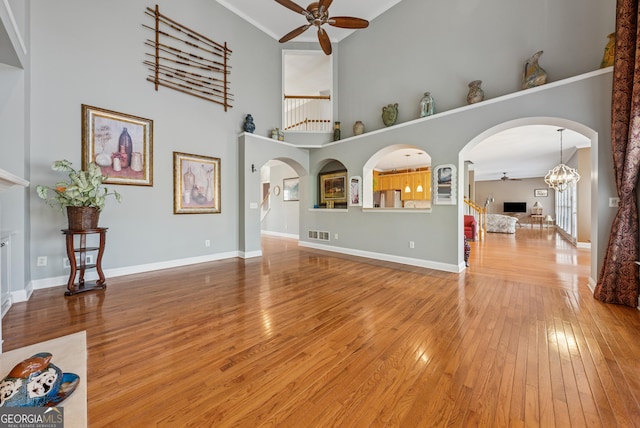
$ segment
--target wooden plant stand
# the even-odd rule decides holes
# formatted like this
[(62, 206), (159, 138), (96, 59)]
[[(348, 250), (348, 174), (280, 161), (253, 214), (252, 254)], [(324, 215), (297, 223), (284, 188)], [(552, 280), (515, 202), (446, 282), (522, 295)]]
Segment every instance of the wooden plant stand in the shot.
[[(69, 296), (88, 291), (102, 289), (106, 289), (106, 280), (101, 267), (102, 258), (105, 246), (107, 228), (97, 228), (93, 229), (79, 230), (63, 229), (62, 232), (66, 238), (67, 255), (70, 263), (70, 275), (65, 296)], [(87, 235), (99, 234), (99, 247), (86, 247)], [(86, 270), (95, 268), (99, 278), (95, 281), (85, 282), (84, 276)], [(88, 252), (97, 252), (95, 263), (89, 264), (86, 263)], [(76, 254), (79, 254), (79, 264), (76, 258)], [(78, 280), (76, 283), (76, 276), (78, 276)], [(77, 240), (74, 238), (78, 236)]]

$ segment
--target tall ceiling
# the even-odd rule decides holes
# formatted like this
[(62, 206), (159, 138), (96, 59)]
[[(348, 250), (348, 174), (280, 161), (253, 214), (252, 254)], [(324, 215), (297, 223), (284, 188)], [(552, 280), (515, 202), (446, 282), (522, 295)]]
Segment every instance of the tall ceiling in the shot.
[[(506, 130), (496, 134), (481, 142), (468, 152), (464, 159), (472, 162), (470, 168), (475, 171), (475, 181), (499, 180), (505, 173), (511, 178), (525, 178), (542, 177), (551, 169), (560, 162), (560, 134), (557, 126), (531, 125)], [(305, 17), (286, 8), (273, 0), (215, 0), (220, 4), (276, 40), (295, 28), (307, 23)], [(330, 16), (354, 16), (372, 21), (402, 0), (334, 0), (329, 8)], [(422, 163), (428, 156), (415, 155), (416, 149), (409, 149), (391, 154), (378, 168), (383, 169), (404, 168), (409, 162), (409, 167), (415, 167)], [(582, 135), (570, 130), (565, 130), (562, 135), (564, 148), (562, 158), (566, 162), (579, 148), (590, 147), (590, 140)], [(355, 31), (367, 31), (367, 29), (357, 30), (346, 30), (324, 25), (333, 43), (337, 43)], [(317, 42), (317, 34), (312, 28), (293, 40), (303, 42)], [(296, 1), (301, 7), (306, 7), (309, 3)]]
[[(277, 40), (292, 30), (308, 23), (305, 17), (281, 5), (274, 0), (215, 0), (220, 4), (247, 21), (273, 38)], [(330, 16), (351, 16), (365, 19), (371, 21), (401, 1), (402, 0), (335, 0), (329, 7)], [(324, 27), (333, 43), (338, 42), (346, 37), (354, 31), (365, 31), (367, 30), (347, 30), (325, 25)], [(317, 32), (311, 28), (294, 40), (300, 42), (317, 42)], [(293, 0), (301, 7), (306, 8), (311, 2)]]

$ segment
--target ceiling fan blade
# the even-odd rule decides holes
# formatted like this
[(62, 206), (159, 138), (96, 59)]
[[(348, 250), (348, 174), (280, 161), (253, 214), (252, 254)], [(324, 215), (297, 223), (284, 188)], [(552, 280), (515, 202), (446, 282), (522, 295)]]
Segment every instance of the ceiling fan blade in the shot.
[(366, 20), (359, 18), (343, 16), (338, 17), (331, 17), (327, 22), (331, 25), (335, 27), (351, 29), (358, 29), (367, 28), (370, 23)]
[(321, 27), (319, 27), (318, 30), (318, 38), (323, 51), (326, 55), (330, 55), (332, 52), (332, 48), (330, 40), (328, 35), (325, 30)]
[(284, 43), (296, 37), (301, 34), (308, 29), (311, 25), (312, 24), (308, 24), (299, 27), (291, 31), (284, 36), (280, 39), (279, 40), (280, 43)]
[(304, 8), (302, 7), (290, 0), (276, 0), (276, 3), (277, 2), (283, 6), (295, 12), (302, 14), (306, 16), (309, 12)]
[(334, 0), (320, 0), (318, 4), (318, 9), (321, 11), (325, 11), (329, 8), (333, 1)]

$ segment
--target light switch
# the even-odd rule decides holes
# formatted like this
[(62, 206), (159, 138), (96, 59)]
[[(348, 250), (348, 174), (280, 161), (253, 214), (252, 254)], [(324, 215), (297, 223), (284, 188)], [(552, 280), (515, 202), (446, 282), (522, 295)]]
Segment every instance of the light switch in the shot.
[(250, 209), (257, 209), (258, 207), (258, 203), (256, 202), (251, 202), (250, 205)]

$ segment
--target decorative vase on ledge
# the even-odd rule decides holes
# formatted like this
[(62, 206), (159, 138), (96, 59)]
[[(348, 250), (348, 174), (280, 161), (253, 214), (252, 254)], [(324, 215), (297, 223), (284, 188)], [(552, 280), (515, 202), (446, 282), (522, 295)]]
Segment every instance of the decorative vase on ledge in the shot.
[(398, 103), (390, 104), (382, 108), (382, 119), (385, 126), (391, 126), (395, 124), (397, 119), (398, 113)]
[(473, 104), (484, 100), (484, 92), (481, 87), (482, 81), (480, 80), (474, 80), (468, 84), (469, 90), (467, 97), (467, 104)]
[(522, 89), (526, 89), (536, 87), (545, 84), (547, 81), (547, 73), (539, 64), (539, 59), (543, 52), (544, 51), (538, 51), (527, 60), (525, 62), (523, 66), (522, 81)]
[(356, 135), (360, 135), (364, 133), (364, 126), (363, 122), (358, 120), (358, 121), (355, 122), (353, 126), (353, 134)]

